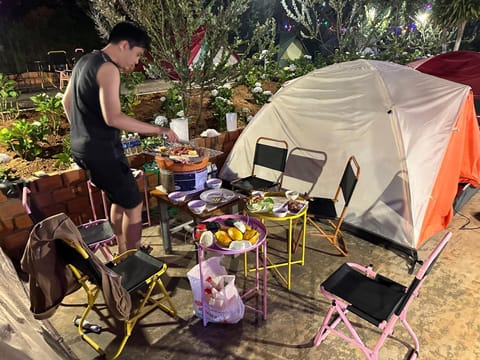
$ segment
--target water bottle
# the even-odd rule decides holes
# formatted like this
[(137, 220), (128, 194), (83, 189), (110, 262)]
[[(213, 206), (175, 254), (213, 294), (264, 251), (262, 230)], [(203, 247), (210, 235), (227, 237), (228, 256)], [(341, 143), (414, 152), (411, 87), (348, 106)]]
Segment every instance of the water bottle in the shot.
[(136, 152), (137, 154), (141, 154), (143, 151), (141, 141), (140, 135), (138, 133), (134, 133), (135, 146)]
[(123, 150), (125, 154), (125, 155), (129, 155), (128, 141), (126, 135), (122, 135), (121, 138), (121, 142)]
[(127, 138), (128, 155), (134, 155), (135, 153), (134, 143), (133, 134), (129, 134)]

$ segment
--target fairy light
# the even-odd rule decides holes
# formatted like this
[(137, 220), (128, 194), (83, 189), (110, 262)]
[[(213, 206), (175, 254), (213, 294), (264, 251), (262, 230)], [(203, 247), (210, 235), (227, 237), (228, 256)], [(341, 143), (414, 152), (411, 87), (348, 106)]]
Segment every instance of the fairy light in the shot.
[(429, 19), (430, 14), (426, 12), (418, 12), (415, 16), (415, 20), (421, 27), (425, 27)]

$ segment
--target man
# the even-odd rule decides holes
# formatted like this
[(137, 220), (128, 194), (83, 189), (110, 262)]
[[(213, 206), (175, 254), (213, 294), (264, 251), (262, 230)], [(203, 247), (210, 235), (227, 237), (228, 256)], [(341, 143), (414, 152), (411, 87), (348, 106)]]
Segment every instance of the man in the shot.
[(75, 65), (63, 99), (64, 109), (71, 126), (70, 137), (72, 154), (78, 165), (87, 171), (89, 177), (96, 186), (105, 191), (111, 203), (111, 222), (117, 238), (119, 253), (140, 247), (142, 224), (142, 197), (122, 148), (120, 137), (121, 130), (144, 134), (165, 136), (171, 141), (178, 141), (177, 135), (171, 130), (137, 120), (121, 112), (120, 97), (120, 71), (132, 71), (145, 51), (149, 49), (150, 40), (145, 31), (132, 23), (123, 22), (114, 26), (110, 34), (107, 45), (100, 51), (94, 51), (81, 57)]

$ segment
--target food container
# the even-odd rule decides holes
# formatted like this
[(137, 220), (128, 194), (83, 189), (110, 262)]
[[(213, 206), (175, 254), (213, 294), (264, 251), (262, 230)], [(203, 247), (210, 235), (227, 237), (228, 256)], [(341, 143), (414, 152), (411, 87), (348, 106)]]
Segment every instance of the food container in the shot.
[(297, 191), (289, 190), (285, 192), (285, 195), (287, 199), (292, 200), (296, 200), (298, 198), (299, 194), (299, 192)]
[(184, 202), (187, 194), (181, 191), (175, 191), (168, 194), (168, 197), (172, 203), (178, 204)]
[(192, 200), (187, 203), (189, 209), (195, 214), (200, 214), (204, 211), (206, 207), (206, 203), (202, 200)]
[(211, 189), (217, 189), (221, 188), (222, 184), (222, 180), (218, 178), (210, 178), (212, 179), (208, 179), (206, 182), (207, 187)]
[(285, 217), (287, 215), (288, 211), (285, 207), (279, 207), (281, 208), (274, 209), (272, 212), (275, 217)]

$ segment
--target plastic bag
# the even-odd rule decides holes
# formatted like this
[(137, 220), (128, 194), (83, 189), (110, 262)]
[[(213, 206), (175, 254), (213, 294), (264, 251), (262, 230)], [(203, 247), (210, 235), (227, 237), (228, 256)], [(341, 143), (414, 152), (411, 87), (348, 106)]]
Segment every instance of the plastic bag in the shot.
[(202, 318), (202, 306), (205, 306), (206, 322), (225, 323), (236, 323), (243, 318), (245, 308), (242, 300), (235, 285), (235, 275), (227, 275), (226, 268), (219, 264), (223, 257), (216, 256), (203, 261), (202, 266), (204, 284), (205, 304), (202, 303), (202, 299), (199, 264), (195, 265), (187, 274), (192, 290), (195, 316)]

